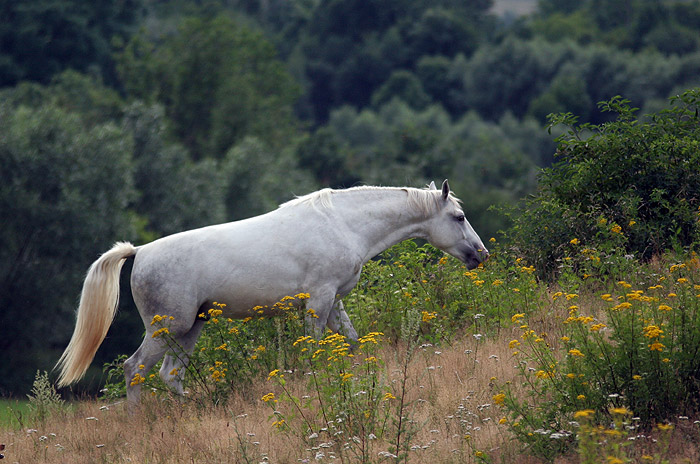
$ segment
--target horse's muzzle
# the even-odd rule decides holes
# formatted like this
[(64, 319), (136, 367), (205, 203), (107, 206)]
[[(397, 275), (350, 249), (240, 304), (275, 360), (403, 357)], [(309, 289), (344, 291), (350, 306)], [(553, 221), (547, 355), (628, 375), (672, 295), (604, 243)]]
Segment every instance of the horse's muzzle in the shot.
[(467, 268), (471, 270), (477, 267), (482, 263), (489, 259), (489, 253), (487, 249), (483, 247), (472, 249), (465, 252), (461, 260), (466, 264)]

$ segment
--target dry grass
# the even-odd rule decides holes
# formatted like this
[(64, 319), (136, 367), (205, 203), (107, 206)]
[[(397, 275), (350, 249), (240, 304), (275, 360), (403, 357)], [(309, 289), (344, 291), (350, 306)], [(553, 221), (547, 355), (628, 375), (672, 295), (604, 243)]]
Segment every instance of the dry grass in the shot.
[[(228, 406), (203, 411), (171, 400), (145, 399), (142, 413), (134, 416), (127, 415), (123, 403), (107, 405), (96, 401), (79, 402), (72, 411), (49, 419), (34, 430), (0, 430), (0, 443), (7, 445), (4, 453), (9, 463), (197, 463), (271, 462), (276, 463), (315, 462), (315, 452), (303, 437), (277, 432), (271, 425), (269, 406), (258, 399), (277, 387), (261, 378), (254, 387), (236, 396)], [(517, 337), (517, 333), (504, 328), (496, 338), (476, 340), (473, 336), (463, 336), (450, 347), (423, 346), (412, 358), (408, 370), (408, 397), (410, 416), (419, 431), (411, 440), (412, 449), (408, 462), (454, 463), (477, 462), (474, 451), (481, 450), (497, 463), (532, 464), (541, 462), (525, 454), (521, 446), (498, 421), (502, 417), (492, 400), (495, 376), (501, 382), (515, 379), (517, 373), (508, 346), (508, 341)], [(678, 424), (673, 433), (670, 449), (673, 456), (670, 462), (700, 462), (696, 430), (689, 420), (688, 427)], [(384, 347), (382, 354), (387, 364), (388, 381), (400, 380), (403, 374), (397, 355), (404, 347)], [(306, 388), (304, 380), (290, 375), (288, 386), (301, 396)], [(578, 463), (576, 455), (558, 459), (559, 464)], [(556, 330), (556, 325), (543, 317), (542, 329)], [(327, 455), (321, 462), (342, 462)], [(380, 450), (389, 444), (376, 443), (375, 449)], [(371, 462), (381, 462), (379, 456)]]

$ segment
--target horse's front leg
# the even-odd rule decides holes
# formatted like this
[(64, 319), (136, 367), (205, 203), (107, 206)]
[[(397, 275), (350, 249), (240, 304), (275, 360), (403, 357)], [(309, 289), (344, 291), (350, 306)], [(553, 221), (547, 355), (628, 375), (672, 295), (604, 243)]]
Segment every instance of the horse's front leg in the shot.
[(358, 336), (345, 310), (342, 301), (337, 301), (331, 310), (327, 322), (327, 327), (334, 331), (346, 336), (350, 340), (353, 345), (357, 342)]
[(323, 336), (326, 327), (331, 328), (329, 324), (329, 318), (333, 309), (335, 301), (335, 289), (318, 289), (315, 293), (311, 293), (310, 297), (306, 302), (305, 306), (306, 310), (305, 319), (307, 333), (314, 336), (315, 339), (320, 340)]

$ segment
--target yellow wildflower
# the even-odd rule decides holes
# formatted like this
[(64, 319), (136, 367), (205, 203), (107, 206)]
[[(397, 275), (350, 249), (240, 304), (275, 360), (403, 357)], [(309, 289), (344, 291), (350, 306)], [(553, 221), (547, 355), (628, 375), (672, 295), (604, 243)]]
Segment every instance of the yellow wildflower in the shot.
[(576, 349), (572, 349), (568, 351), (569, 355), (576, 357), (583, 357), (585, 356), (580, 350)]
[(628, 309), (632, 307), (632, 304), (628, 302), (622, 302), (612, 308), (611, 309), (615, 311), (620, 311), (626, 309)]
[(275, 400), (275, 396), (274, 393), (270, 392), (262, 397), (261, 400), (265, 402), (273, 401)]
[(284, 419), (280, 419), (280, 420), (273, 422), (272, 426), (273, 426), (279, 429), (283, 427), (285, 423), (285, 421)]
[(650, 339), (657, 338), (661, 336), (664, 333), (662, 329), (655, 325), (649, 325), (643, 328), (643, 332), (644, 336)]
[(618, 415), (625, 415), (630, 414), (629, 410), (628, 410), (624, 407), (620, 407), (616, 408), (612, 408), (609, 410), (611, 414)]
[(167, 327), (163, 327), (157, 330), (152, 334), (152, 338), (155, 338), (163, 334), (169, 334), (169, 330)]
[[(586, 409), (584, 410), (580, 410), (575, 412), (574, 414), (574, 418), (578, 419), (583, 418), (587, 418), (595, 414), (595, 411), (594, 411), (590, 409)], [(582, 396), (584, 395), (578, 395), (580, 396), (578, 397)]]
[(293, 344), (293, 346), (296, 346), (301, 343), (305, 342), (310, 343), (314, 343), (315, 341), (312, 337), (307, 335), (308, 336), (303, 336), (298, 338)]
[(388, 392), (384, 395), (384, 396), (383, 400), (386, 401), (394, 399), (396, 399), (396, 398), (392, 393)]
[(130, 383), (130, 386), (135, 386), (145, 382), (146, 378), (139, 373), (136, 373)]
[(503, 405), (506, 398), (506, 396), (504, 393), (500, 393), (493, 396), (492, 399), (495, 404), (501, 406)]
[(656, 342), (649, 345), (649, 349), (652, 351), (657, 351), (662, 352), (665, 347), (666, 346), (658, 342)]

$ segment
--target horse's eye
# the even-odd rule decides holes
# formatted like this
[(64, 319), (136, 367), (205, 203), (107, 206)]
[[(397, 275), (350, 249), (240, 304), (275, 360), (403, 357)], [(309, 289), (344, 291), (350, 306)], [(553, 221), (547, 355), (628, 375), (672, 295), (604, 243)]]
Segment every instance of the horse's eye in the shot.
[(465, 218), (466, 217), (462, 214), (458, 215), (454, 218), (459, 222), (464, 222)]

